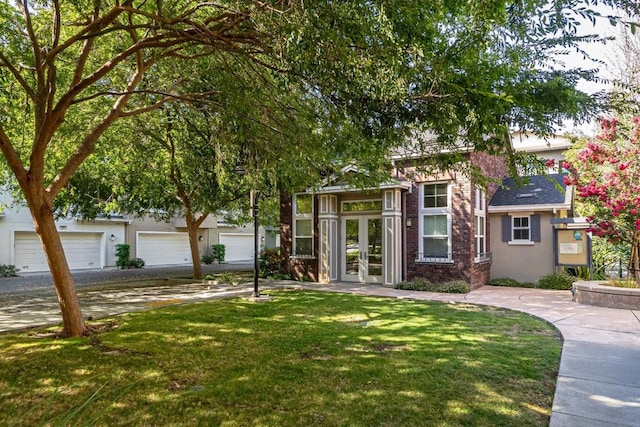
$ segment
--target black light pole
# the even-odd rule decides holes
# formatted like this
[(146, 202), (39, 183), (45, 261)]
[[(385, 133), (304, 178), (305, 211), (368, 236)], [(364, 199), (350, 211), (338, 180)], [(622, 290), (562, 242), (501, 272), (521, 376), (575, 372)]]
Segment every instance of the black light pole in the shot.
[(258, 193), (255, 189), (252, 193), (252, 215), (254, 219), (254, 289), (252, 297), (256, 298), (260, 296), (259, 291), (258, 277), (259, 275), (259, 240), (260, 242), (259, 233), (258, 204)]

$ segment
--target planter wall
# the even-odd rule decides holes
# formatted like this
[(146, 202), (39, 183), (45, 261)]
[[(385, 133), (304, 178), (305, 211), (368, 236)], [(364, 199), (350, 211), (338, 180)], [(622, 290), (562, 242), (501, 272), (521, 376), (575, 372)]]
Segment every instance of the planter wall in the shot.
[(601, 282), (574, 282), (572, 290), (573, 296), (573, 300), (581, 304), (613, 308), (623, 309), (640, 310), (640, 288), (623, 288), (600, 285)]

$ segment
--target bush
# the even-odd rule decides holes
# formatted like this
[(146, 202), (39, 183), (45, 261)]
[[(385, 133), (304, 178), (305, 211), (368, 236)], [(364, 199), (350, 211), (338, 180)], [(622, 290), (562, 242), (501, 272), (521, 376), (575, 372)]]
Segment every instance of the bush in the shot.
[(530, 288), (534, 288), (537, 286), (533, 283), (529, 282), (520, 282), (514, 279), (510, 278), (495, 278), (490, 280), (489, 285), (495, 286), (514, 287)]
[(277, 247), (272, 249), (265, 249), (260, 253), (259, 260), (259, 274), (261, 278), (270, 278), (276, 275), (281, 273), (281, 260), (280, 251)]
[(431, 282), (424, 278), (416, 278), (410, 281), (404, 281), (399, 283), (395, 285), (395, 289), (405, 290), (422, 291), (430, 291), (433, 286)]
[(116, 255), (117, 259), (115, 264), (122, 269), (137, 268), (142, 268), (145, 264), (144, 259), (138, 258), (130, 259), (130, 244), (116, 244)]
[(538, 287), (543, 289), (566, 290), (570, 290), (576, 278), (565, 273), (553, 273), (555, 274), (546, 275), (539, 279), (538, 283)]
[(130, 257), (130, 244), (116, 244), (116, 250), (115, 254), (117, 258), (116, 262), (116, 266), (120, 267), (120, 268), (124, 269), (129, 267)]
[(212, 262), (217, 260), (219, 264), (220, 263), (224, 262), (225, 258), (225, 245), (223, 244), (214, 244), (210, 247), (212, 248), (212, 252), (211, 254), (212, 258)]
[(456, 280), (440, 283), (432, 283), (428, 280), (424, 278), (416, 278), (410, 281), (401, 282), (395, 286), (395, 289), (421, 291), (437, 292), (450, 293), (466, 293), (470, 292), (470, 288), (469, 284), (461, 280)]
[(140, 268), (144, 267), (145, 263), (145, 262), (143, 259), (139, 258), (136, 258), (129, 260), (128, 268)]
[(18, 271), (20, 270), (13, 265), (7, 265), (1, 264), (0, 267), (0, 277), (7, 277), (16, 276)]
[(201, 258), (201, 262), (208, 265), (213, 263), (215, 260), (212, 254), (203, 254)]

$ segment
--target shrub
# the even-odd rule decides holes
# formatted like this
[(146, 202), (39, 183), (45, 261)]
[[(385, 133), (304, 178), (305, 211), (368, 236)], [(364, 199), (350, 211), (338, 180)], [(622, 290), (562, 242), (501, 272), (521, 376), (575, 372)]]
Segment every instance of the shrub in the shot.
[(281, 262), (280, 251), (277, 247), (272, 249), (265, 249), (260, 253), (259, 262), (259, 274), (261, 278), (273, 277), (281, 272)]
[(118, 266), (123, 269), (127, 268), (129, 266), (130, 252), (130, 244), (116, 244), (116, 250), (115, 254), (117, 258), (116, 262), (116, 266)]
[(470, 292), (470, 285), (466, 282), (462, 280), (454, 280), (446, 282), (435, 284), (433, 290), (434, 292), (455, 293), (466, 293)]
[(436, 292), (453, 293), (466, 293), (470, 292), (470, 288), (469, 284), (461, 280), (456, 280), (440, 283), (432, 283), (428, 280), (424, 278), (416, 278), (410, 281), (401, 282), (395, 286), (396, 289), (407, 290)]
[(130, 260), (129, 261), (128, 267), (133, 268), (140, 268), (144, 267), (145, 263), (145, 262), (143, 259), (139, 258), (135, 258)]
[(430, 291), (433, 284), (425, 278), (415, 278), (410, 281), (404, 281), (397, 284), (395, 286), (396, 289), (404, 290), (423, 291)]
[(213, 263), (215, 260), (212, 254), (203, 254), (201, 258), (201, 262), (208, 265)]
[(540, 278), (538, 282), (538, 287), (543, 289), (566, 290), (570, 290), (576, 278), (565, 273), (556, 273), (547, 275)]
[(495, 278), (490, 280), (489, 284), (493, 286), (515, 287), (528, 288), (534, 288), (537, 286), (533, 283), (529, 282), (520, 282), (514, 279), (510, 278)]
[(122, 269), (135, 268), (142, 268), (145, 264), (144, 260), (138, 258), (130, 259), (130, 244), (116, 244), (116, 255), (117, 259), (115, 264)]
[(18, 271), (20, 270), (13, 265), (7, 265), (1, 264), (0, 267), (0, 277), (7, 277), (16, 276)]
[(510, 278), (495, 278), (490, 280), (489, 284), (495, 286), (516, 287), (520, 287), (521, 283), (514, 279)]
[(214, 244), (210, 247), (212, 248), (212, 252), (211, 254), (212, 258), (212, 262), (217, 260), (219, 264), (220, 263), (224, 262), (225, 258), (225, 245), (223, 244)]

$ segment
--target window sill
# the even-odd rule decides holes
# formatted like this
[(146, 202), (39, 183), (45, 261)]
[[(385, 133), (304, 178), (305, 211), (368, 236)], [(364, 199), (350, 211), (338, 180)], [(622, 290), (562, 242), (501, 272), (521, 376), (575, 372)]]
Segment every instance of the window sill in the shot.
[(534, 241), (526, 240), (514, 240), (508, 242), (508, 245), (517, 246), (532, 246), (536, 243)]
[(314, 259), (317, 258), (313, 255), (292, 255), (288, 258), (293, 259)]
[(454, 263), (453, 259), (441, 258), (420, 258), (415, 260), (416, 265), (417, 264), (438, 264), (453, 265)]
[(477, 257), (479, 258), (474, 258), (474, 262), (477, 264), (488, 263), (492, 261), (491, 257)]

